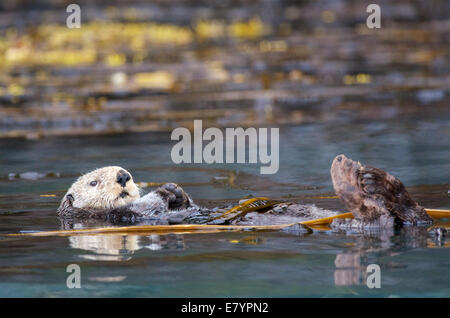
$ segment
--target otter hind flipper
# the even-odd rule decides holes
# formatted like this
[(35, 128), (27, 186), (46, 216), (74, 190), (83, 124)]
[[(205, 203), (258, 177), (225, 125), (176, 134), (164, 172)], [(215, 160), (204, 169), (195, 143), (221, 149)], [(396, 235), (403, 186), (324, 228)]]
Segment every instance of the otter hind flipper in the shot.
[(348, 158), (343, 155), (338, 155), (333, 161), (331, 169), (331, 174), (334, 188), (337, 195), (353, 213), (356, 219), (366, 223), (377, 221), (381, 218), (393, 218), (396, 224), (412, 224), (431, 223), (432, 219), (428, 216), (423, 207), (413, 200), (409, 194), (401, 181), (390, 174), (378, 168), (363, 165)]
[(358, 180), (361, 188), (364, 193), (366, 193), (366, 199), (374, 199), (378, 202), (377, 206), (388, 211), (397, 221), (403, 224), (417, 224), (431, 221), (431, 219), (425, 211), (425, 209), (412, 199), (402, 182), (397, 178), (387, 172), (377, 168), (369, 166), (362, 166), (358, 172)]
[(368, 174), (360, 173), (364, 167), (359, 163), (347, 158), (343, 155), (339, 155), (334, 160), (330, 171), (335, 192), (340, 199), (353, 214), (355, 218), (365, 223), (369, 223), (379, 219), (383, 215), (391, 214), (380, 204), (378, 195), (375, 193), (380, 190), (377, 186), (382, 178), (381, 174), (382, 170), (373, 173), (370, 179)]

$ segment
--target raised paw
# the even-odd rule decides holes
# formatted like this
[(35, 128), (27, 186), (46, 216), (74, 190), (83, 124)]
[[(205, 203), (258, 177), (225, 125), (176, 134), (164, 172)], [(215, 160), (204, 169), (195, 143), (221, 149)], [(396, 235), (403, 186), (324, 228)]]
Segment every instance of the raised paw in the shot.
[(184, 191), (181, 187), (174, 183), (167, 183), (157, 189), (160, 194), (167, 199), (169, 205), (169, 209), (175, 209), (186, 208), (190, 206), (190, 200), (188, 195)]

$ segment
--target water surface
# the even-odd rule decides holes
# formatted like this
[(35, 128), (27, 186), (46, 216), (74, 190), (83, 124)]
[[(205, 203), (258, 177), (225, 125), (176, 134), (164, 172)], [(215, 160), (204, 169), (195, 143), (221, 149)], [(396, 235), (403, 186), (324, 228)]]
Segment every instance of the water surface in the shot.
[[(168, 297), (305, 296), (449, 296), (450, 249), (438, 245), (424, 233), (405, 233), (363, 236), (316, 231), (312, 234), (298, 235), (281, 232), (257, 232), (150, 236), (128, 235), (104, 235), (63, 237), (5, 238), (0, 239), (0, 296), (50, 297), (95, 296), (131, 297), (135, 296)], [(247, 195), (263, 195), (309, 203), (343, 212), (346, 208), (336, 199), (319, 198), (333, 195), (329, 169), (332, 158), (339, 153), (346, 153), (351, 157), (387, 169), (406, 183), (415, 199), (429, 208), (448, 208), (450, 204), (448, 194), (448, 138), (429, 138), (440, 130), (440, 119), (415, 131), (413, 138), (398, 128), (392, 131), (386, 123), (380, 122), (375, 135), (372, 129), (352, 124), (340, 126), (321, 124), (281, 127), (281, 161), (279, 173), (274, 176), (260, 176), (258, 166), (246, 165), (174, 165), (170, 159), (170, 150), (174, 143), (169, 141), (169, 135), (149, 133), (117, 136), (101, 136), (79, 139), (70, 137), (52, 138), (37, 141), (17, 140), (0, 140), (3, 153), (1, 164), (3, 173), (0, 183), (0, 233), (8, 233), (35, 230), (56, 230), (62, 227), (55, 214), (60, 198), (78, 175), (97, 167), (108, 165), (121, 165), (131, 171), (138, 182), (179, 182), (196, 201), (211, 206), (234, 202)], [(66, 266), (73, 263), (80, 265), (82, 270), (82, 290), (66, 288)], [(382, 289), (370, 289), (365, 285), (367, 264), (380, 264), (382, 272)], [(39, 172), (42, 176), (34, 176), (35, 180), (24, 179), (19, 174), (30, 171)], [(396, 146), (391, 148), (385, 144), (390, 137), (396, 140)], [(389, 148), (381, 157), (376, 151)], [(437, 154), (430, 159), (424, 152)]]

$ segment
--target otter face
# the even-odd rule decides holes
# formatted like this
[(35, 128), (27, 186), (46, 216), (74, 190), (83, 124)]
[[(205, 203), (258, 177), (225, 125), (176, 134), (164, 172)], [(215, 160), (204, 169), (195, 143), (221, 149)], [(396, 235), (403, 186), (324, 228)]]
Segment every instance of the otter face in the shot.
[(64, 197), (61, 205), (68, 201), (74, 208), (85, 209), (110, 209), (120, 207), (130, 203), (140, 197), (139, 189), (134, 182), (131, 174), (121, 167), (111, 166), (95, 170), (80, 177), (70, 188)]

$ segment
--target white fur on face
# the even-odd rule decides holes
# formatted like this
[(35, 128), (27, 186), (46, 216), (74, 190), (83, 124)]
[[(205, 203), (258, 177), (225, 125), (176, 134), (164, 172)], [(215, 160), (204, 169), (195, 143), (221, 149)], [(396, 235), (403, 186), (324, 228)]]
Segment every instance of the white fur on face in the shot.
[[(74, 207), (82, 209), (86, 208), (111, 209), (126, 205), (139, 198), (140, 196), (139, 189), (134, 182), (130, 173), (124, 169), (117, 166), (110, 166), (95, 170), (82, 176), (71, 186), (66, 195), (71, 194), (74, 199), (72, 203)], [(131, 178), (124, 188), (117, 182), (117, 175), (121, 170), (129, 174)], [(128, 193), (128, 195), (121, 197), (122, 192)]]

